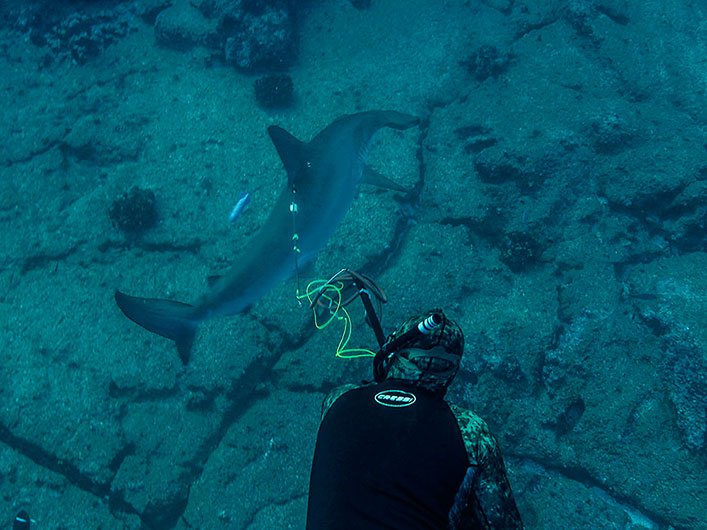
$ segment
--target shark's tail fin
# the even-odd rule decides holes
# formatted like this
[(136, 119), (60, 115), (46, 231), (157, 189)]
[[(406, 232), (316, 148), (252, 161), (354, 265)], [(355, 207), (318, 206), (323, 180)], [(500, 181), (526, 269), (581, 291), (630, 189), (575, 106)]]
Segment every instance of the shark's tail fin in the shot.
[(129, 296), (119, 291), (115, 291), (115, 298), (117, 305), (128, 318), (147, 330), (174, 341), (181, 359), (184, 364), (188, 363), (190, 353), (199, 322), (194, 319), (194, 307), (184, 303), (161, 299), (152, 299)]

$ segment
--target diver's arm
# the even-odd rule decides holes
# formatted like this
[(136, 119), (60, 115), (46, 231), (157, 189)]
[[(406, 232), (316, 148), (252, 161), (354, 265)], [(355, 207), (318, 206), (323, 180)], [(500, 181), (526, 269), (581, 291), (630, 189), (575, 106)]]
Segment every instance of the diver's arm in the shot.
[(523, 530), (523, 524), (507, 476), (504, 461), (496, 439), (490, 432), (485, 422), (475, 414), (455, 406), (451, 406), (459, 424), (467, 451), (470, 465), (461, 486), (457, 493), (450, 515), (450, 530), (478, 529), (489, 530)]

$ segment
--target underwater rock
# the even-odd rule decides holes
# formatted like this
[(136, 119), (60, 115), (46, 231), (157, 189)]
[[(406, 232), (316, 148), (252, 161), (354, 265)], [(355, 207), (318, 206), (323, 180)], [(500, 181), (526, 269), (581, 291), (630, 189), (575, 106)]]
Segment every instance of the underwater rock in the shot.
[(613, 154), (618, 153), (632, 146), (636, 136), (636, 134), (623, 118), (613, 113), (609, 113), (601, 116), (598, 116), (591, 120), (589, 127), (588, 135), (595, 152), (602, 154)]
[(549, 350), (545, 355), (543, 360), (541, 376), (541, 382), (550, 389), (560, 389), (564, 384), (568, 376), (568, 372), (572, 369), (572, 365), (562, 357), (557, 350)]
[(630, 3), (628, 0), (622, 0), (620, 1), (610, 1), (597, 3), (595, 7), (597, 11), (608, 18), (615, 23), (622, 26), (626, 26), (631, 20), (627, 13)]
[(495, 46), (485, 45), (480, 47), (467, 58), (463, 63), (469, 72), (476, 80), (481, 82), (491, 77), (496, 78), (507, 70), (510, 64), (511, 58), (510, 54), (506, 53), (501, 53)]
[(571, 432), (581, 419), (584, 414), (586, 407), (584, 400), (580, 397), (577, 397), (565, 407), (563, 411), (557, 418), (554, 424), (555, 429), (558, 434), (563, 435)]
[(78, 118), (74, 121), (70, 130), (59, 141), (58, 146), (65, 163), (75, 163), (101, 166), (137, 160), (142, 149), (144, 139), (138, 134), (117, 133), (117, 131), (130, 129), (139, 130), (139, 118), (128, 118), (111, 115), (101, 117), (96, 114), (87, 114)]
[(696, 451), (703, 450), (707, 445), (707, 352), (701, 350), (700, 346), (686, 330), (679, 330), (670, 334), (666, 338), (666, 362), (667, 366), (666, 377), (669, 387), (669, 397), (675, 409), (678, 427), (681, 433), (683, 441), (688, 449)]
[(139, 7), (138, 14), (147, 24), (154, 25), (157, 17), (164, 10), (172, 6), (172, 2), (169, 0), (144, 0)]
[(518, 359), (514, 357), (505, 357), (497, 367), (494, 373), (498, 378), (508, 383), (516, 386), (520, 388), (527, 383), (527, 378)]
[[(660, 228), (665, 231), (667, 237), (672, 247), (683, 253), (690, 252), (707, 252), (707, 206), (707, 180), (699, 180), (686, 185), (670, 203), (668, 207), (664, 210), (662, 218), (658, 220)], [(701, 170), (702, 176), (697, 178), (705, 179), (706, 167)]]
[(632, 301), (637, 316), (655, 336), (659, 338), (662, 351), (660, 373), (666, 393), (674, 411), (676, 424), (682, 440), (687, 448), (694, 451), (704, 451), (707, 446), (707, 337), (705, 292), (707, 284), (704, 272), (707, 261), (704, 253), (694, 253), (660, 259), (647, 264), (638, 266), (631, 272), (624, 287), (626, 298)]
[[(614, 308), (621, 306), (620, 289), (617, 285), (615, 267), (609, 262), (601, 264), (587, 261), (586, 256), (591, 255), (601, 255), (602, 249), (600, 244), (594, 245), (589, 235), (582, 235), (574, 239), (574, 251), (564, 249), (562, 253), (551, 257), (544, 255), (544, 259), (549, 258), (557, 268), (555, 274), (561, 279), (556, 288), (556, 292), (559, 306), (557, 316), (562, 323), (569, 324), (574, 324), (584, 321), (600, 321), (608, 317)], [(614, 253), (607, 259), (613, 259)]]
[(590, 38), (598, 45), (600, 41), (593, 26), (596, 24), (596, 20), (599, 15), (602, 15), (620, 26), (626, 26), (630, 20), (625, 11), (628, 6), (625, 1), (600, 2), (596, 0), (572, 0), (567, 2), (563, 9), (563, 17), (573, 28), (579, 36)]
[(486, 5), (491, 8), (495, 9), (501, 12), (501, 13), (508, 14), (513, 6), (515, 0), (482, 0), (482, 3)]
[(474, 168), (482, 182), (493, 184), (499, 184), (510, 181), (514, 182), (523, 193), (529, 193), (537, 189), (542, 182), (543, 176), (537, 171), (538, 165), (527, 156), (503, 151), (497, 148), (487, 149), (481, 151), (474, 161)]
[(155, 21), (155, 35), (160, 44), (179, 49), (184, 49), (196, 45), (204, 45), (216, 51), (212, 60), (221, 61), (243, 70), (250, 71), (261, 68), (280, 69), (293, 64), (296, 54), (297, 40), (293, 2), (286, 0), (176, 0), (175, 5), (161, 10), (158, 4), (150, 13), (157, 13)]
[(459, 139), (465, 143), (464, 152), (471, 154), (477, 154), (487, 148), (492, 147), (498, 143), (498, 139), (491, 135), (491, 129), (482, 125), (474, 124), (457, 128), (454, 132)]
[(283, 108), (291, 106), (294, 101), (294, 88), (292, 78), (286, 74), (275, 74), (271, 75), (267, 75), (257, 79), (254, 84), (254, 90), (256, 99), (262, 108)]
[(598, 326), (592, 322), (592, 315), (584, 313), (556, 328), (553, 343), (544, 351), (539, 372), (539, 383), (546, 387), (550, 395), (562, 394), (571, 390), (581, 388), (585, 385), (588, 377), (587, 371), (583, 360), (592, 348), (598, 334)]
[(359, 10), (362, 10), (370, 8), (372, 3), (372, 0), (350, 0), (353, 7)]
[(682, 135), (675, 135), (675, 138), (660, 144), (646, 142), (597, 164), (595, 169), (600, 192), (607, 199), (609, 207), (615, 211), (628, 213), (638, 221), (637, 228), (650, 236), (642, 238), (646, 242), (655, 237), (666, 242), (670, 251), (679, 253), (700, 252), (707, 250), (707, 202), (704, 197), (707, 192), (707, 169), (704, 164), (704, 149)]
[(94, 13), (73, 12), (61, 20), (51, 23), (41, 15), (37, 15), (30, 27), (30, 40), (37, 45), (46, 46), (50, 49), (52, 58), (56, 60), (69, 60), (81, 65), (96, 57), (112, 43), (124, 37), (137, 29), (137, 20), (135, 15), (129, 7), (122, 5), (117, 7), (112, 11), (105, 10)]
[(283, 68), (292, 64), (295, 58), (296, 42), (296, 35), (293, 11), (289, 3), (279, 0), (268, 2), (252, 1), (234, 1), (226, 9), (218, 26), (218, 38), (222, 43), (226, 63), (244, 70), (252, 70), (258, 68)]
[(158, 43), (165, 46), (177, 49), (187, 49), (195, 45), (204, 44), (208, 37), (209, 33), (215, 30), (215, 23), (211, 23), (195, 8), (187, 2), (180, 2), (160, 12), (156, 17), (154, 26), (155, 36)]
[(155, 193), (151, 190), (146, 190), (138, 187), (134, 187), (112, 202), (109, 211), (109, 216), (114, 226), (127, 234), (135, 234), (143, 232), (155, 226), (158, 218)]
[[(188, 497), (188, 486), (182, 476), (178, 476), (174, 463), (155, 450), (148, 455), (138, 454), (128, 454), (122, 462), (111, 483), (111, 497), (118, 499), (139, 513), (144, 526), (155, 528), (174, 528), (184, 510)], [(191, 443), (198, 443), (192, 439)]]
[(519, 273), (527, 270), (534, 265), (539, 262), (543, 251), (541, 244), (534, 237), (527, 233), (517, 232), (511, 232), (502, 239), (500, 246), (500, 260), (505, 264), (515, 273)]
[(564, 11), (564, 18), (577, 33), (581, 37), (592, 37), (594, 34), (591, 23), (596, 14), (596, 9), (592, 2), (585, 0), (571, 0), (566, 4)]

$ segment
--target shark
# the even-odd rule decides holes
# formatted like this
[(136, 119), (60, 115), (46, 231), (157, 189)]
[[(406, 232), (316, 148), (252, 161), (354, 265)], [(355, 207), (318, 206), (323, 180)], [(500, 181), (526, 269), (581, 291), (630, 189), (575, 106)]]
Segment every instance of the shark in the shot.
[(268, 132), (287, 173), (287, 182), (262, 227), (242, 248), (241, 253), (228, 273), (217, 279), (203, 295), (191, 304), (173, 300), (132, 296), (115, 290), (115, 302), (125, 316), (147, 330), (175, 342), (181, 361), (187, 365), (199, 324), (212, 317), (234, 315), (246, 310), (275, 286), (293, 276), (299, 267), (311, 262), (328, 241), (346, 214), (357, 195), (361, 183), (368, 183), (399, 191), (407, 191), (403, 187), (372, 170), (365, 163), (371, 142), (376, 132), (383, 128), (405, 130), (420, 124), (419, 117), (395, 111), (372, 110), (339, 117), (308, 142), (301, 141), (279, 126), (269, 126)]

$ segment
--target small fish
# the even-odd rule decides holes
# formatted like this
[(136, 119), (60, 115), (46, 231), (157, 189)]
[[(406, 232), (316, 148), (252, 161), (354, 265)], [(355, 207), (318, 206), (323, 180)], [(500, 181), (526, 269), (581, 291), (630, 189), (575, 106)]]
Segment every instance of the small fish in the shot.
[(233, 208), (229, 216), (229, 221), (234, 222), (246, 208), (250, 201), (250, 196), (248, 192), (244, 192)]
[(16, 516), (13, 525), (13, 530), (29, 530), (31, 523), (36, 521), (31, 519), (29, 515), (25, 510), (21, 510)]

